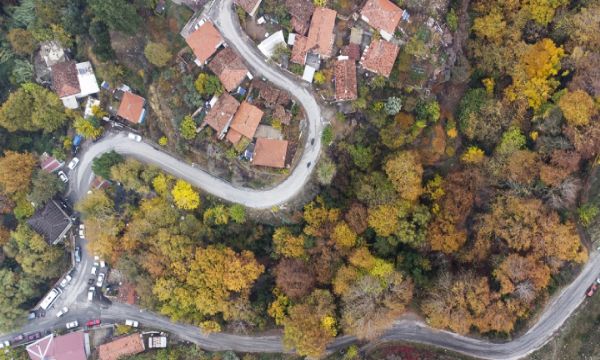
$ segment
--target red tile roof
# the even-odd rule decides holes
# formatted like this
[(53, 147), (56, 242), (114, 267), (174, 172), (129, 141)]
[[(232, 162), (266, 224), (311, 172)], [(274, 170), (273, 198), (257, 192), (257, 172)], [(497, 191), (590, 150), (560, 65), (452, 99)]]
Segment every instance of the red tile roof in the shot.
[(59, 161), (55, 158), (44, 152), (40, 157), (40, 167), (45, 171), (51, 173), (55, 171), (63, 165), (63, 163)]
[(31, 360), (46, 360), (50, 359), (55, 360), (85, 360), (87, 356), (84, 345), (85, 339), (85, 334), (82, 332), (73, 332), (68, 334), (56, 337), (51, 334), (31, 344), (26, 347), (27, 352)]
[(66, 97), (78, 94), (81, 92), (76, 65), (75, 61), (68, 61), (53, 65), (51, 68), (52, 82), (52, 88), (60, 98)]
[(286, 0), (285, 6), (292, 17), (291, 24), (298, 34), (305, 35), (308, 29), (310, 19), (314, 11), (314, 6), (311, 0)]
[(361, 59), (361, 66), (369, 71), (388, 77), (391, 73), (394, 64), (399, 51), (399, 47), (393, 43), (383, 40), (373, 40), (367, 49), (366, 48)]
[(307, 48), (320, 55), (325, 58), (331, 57), (332, 53), (334, 39), (334, 35), (333, 31), (335, 26), (335, 20), (337, 14), (335, 10), (322, 7), (315, 8), (312, 18), (310, 28), (308, 34), (308, 41)]
[(403, 14), (403, 10), (390, 1), (388, 0), (368, 0), (367, 2), (361, 11), (361, 17), (371, 26), (379, 30), (382, 30), (392, 35), (394, 34)]
[(288, 141), (284, 140), (280, 140), (263, 138), (257, 138), (256, 144), (252, 161), (253, 165), (281, 168), (285, 168), (285, 162), (288, 144)]
[(218, 99), (214, 106), (210, 109), (205, 118), (203, 123), (207, 124), (215, 130), (219, 137), (229, 125), (240, 104), (235, 98), (228, 93), (223, 93)]
[(280, 120), (282, 124), (289, 125), (291, 121), (292, 115), (292, 114), (286, 111), (284, 107), (280, 105), (276, 105), (273, 114), (273, 118), (276, 119)]
[(248, 70), (240, 57), (231, 48), (227, 47), (218, 53), (208, 65), (209, 69), (215, 73), (218, 76), (226, 90), (230, 92), (236, 89), (241, 83), (247, 75)]
[(141, 122), (144, 111), (145, 99), (138, 95), (132, 93), (128, 91), (123, 92), (123, 96), (117, 112), (117, 116), (127, 120), (132, 123), (137, 124)]
[(356, 64), (354, 60), (347, 59), (335, 61), (335, 84), (336, 100), (341, 101), (355, 100), (358, 96), (357, 89)]
[(350, 44), (345, 46), (341, 49), (340, 54), (344, 56), (348, 56), (351, 60), (357, 61), (360, 60), (360, 46), (357, 44)]
[(143, 352), (145, 348), (141, 334), (131, 334), (133, 335), (126, 336), (105, 344), (103, 344), (98, 347), (99, 357), (100, 360), (117, 360), (125, 356), (137, 354)]
[(296, 35), (294, 44), (292, 50), (290, 61), (304, 66), (306, 60), (306, 56), (308, 51), (308, 38), (304, 36), (300, 35)]
[(186, 39), (187, 44), (191, 47), (195, 55), (201, 63), (205, 63), (217, 50), (224, 42), (219, 32), (210, 21), (207, 21), (199, 27), (199, 28), (189, 35)]
[(231, 123), (230, 128), (236, 132), (239, 133), (249, 139), (253, 138), (257, 128), (264, 114), (264, 112), (257, 107), (245, 101), (244, 101), (238, 109)]
[(226, 136), (226, 139), (235, 145), (236, 144), (242, 139), (242, 134), (233, 129), (229, 129)]

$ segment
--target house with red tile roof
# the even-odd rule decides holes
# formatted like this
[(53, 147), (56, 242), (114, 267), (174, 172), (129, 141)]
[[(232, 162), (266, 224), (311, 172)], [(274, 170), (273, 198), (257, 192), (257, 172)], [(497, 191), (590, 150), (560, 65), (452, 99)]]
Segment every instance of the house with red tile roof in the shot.
[(228, 93), (222, 93), (219, 97), (214, 105), (208, 112), (203, 122), (203, 126), (207, 125), (215, 130), (219, 139), (223, 139), (231, 123), (236, 112), (240, 106), (240, 103), (232, 96)]
[(234, 144), (236, 144), (241, 140), (242, 136), (246, 137), (248, 139), (252, 139), (261, 120), (264, 114), (264, 112), (257, 107), (245, 101), (244, 101), (238, 109), (234, 116), (227, 134), (227, 139)]
[(67, 61), (55, 64), (51, 67), (52, 89), (61, 99), (65, 107), (71, 109), (76, 109), (79, 105), (77, 100), (99, 92), (99, 88), (91, 63), (89, 62), (76, 63), (75, 61)]
[(300, 35), (296, 35), (295, 39), (290, 58), (290, 61), (297, 64), (304, 65), (306, 61), (306, 57), (308, 52), (308, 38), (304, 36)]
[(357, 87), (356, 62), (346, 57), (339, 57), (335, 64), (334, 72), (335, 76), (334, 80), (335, 86), (335, 95), (337, 101), (345, 101), (354, 100), (358, 98)]
[(58, 160), (54, 157), (45, 152), (40, 156), (40, 166), (43, 170), (47, 172), (52, 173), (60, 168), (64, 165), (64, 162), (62, 162)]
[(236, 4), (241, 7), (252, 17), (254, 17), (262, 1), (263, 0), (234, 0), (235, 4)]
[(146, 349), (143, 340), (142, 335), (137, 333), (123, 337), (108, 343), (98, 346), (99, 360), (117, 360), (124, 357), (137, 354), (142, 352)]
[(403, 15), (403, 10), (389, 0), (368, 0), (367, 2), (360, 12), (361, 18), (372, 27), (380, 31), (381, 36), (386, 40), (390, 41), (394, 35), (396, 29)]
[(248, 75), (249, 72), (242, 60), (233, 49), (227, 47), (219, 52), (211, 61), (208, 66), (210, 70), (218, 76), (225, 89), (230, 92), (236, 89)]
[(322, 7), (317, 7), (313, 13), (308, 34), (308, 40), (307, 49), (319, 55), (323, 58), (328, 58), (332, 56), (334, 38), (334, 33), (335, 21), (337, 14), (335, 10)]
[(194, 31), (188, 35), (185, 39), (187, 43), (193, 51), (196, 58), (195, 62), (199, 66), (203, 66), (216, 52), (224, 43), (224, 41), (217, 29), (209, 20), (203, 20), (196, 25)]
[(390, 75), (399, 52), (399, 48), (397, 45), (387, 41), (379, 39), (380, 40), (373, 40), (369, 46), (364, 51), (360, 63), (363, 68), (374, 73), (387, 77)]
[(291, 20), (291, 24), (293, 28), (298, 34), (302, 35), (306, 35), (309, 27), (309, 22), (313, 13), (315, 8), (311, 0), (286, 0), (285, 5), (288, 11), (292, 18)]
[(89, 337), (88, 333), (80, 332), (73, 332), (65, 335), (59, 336), (51, 334), (32, 343), (26, 346), (26, 350), (31, 360), (86, 360), (90, 352)]
[(262, 138), (257, 138), (253, 156), (251, 161), (253, 165), (277, 168), (284, 168), (287, 153), (288, 141), (282, 140)]
[(129, 91), (124, 91), (122, 97), (117, 113), (117, 115), (123, 119), (128, 121), (133, 124), (138, 124), (143, 123), (145, 116), (146, 112), (145, 107), (145, 100), (144, 98)]

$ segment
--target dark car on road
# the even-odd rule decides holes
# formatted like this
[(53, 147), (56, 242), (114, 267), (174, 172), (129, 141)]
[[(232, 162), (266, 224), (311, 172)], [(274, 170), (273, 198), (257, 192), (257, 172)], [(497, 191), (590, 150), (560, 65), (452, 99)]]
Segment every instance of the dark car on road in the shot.
[(17, 335), (10, 340), (11, 343), (15, 344), (20, 342), (24, 340), (25, 338), (26, 337), (22, 334), (18, 334), (20, 335)]
[(41, 338), (41, 332), (37, 332), (29, 334), (25, 337), (27, 337), (27, 341), (33, 341)]
[(90, 320), (86, 322), (86, 326), (89, 327), (91, 327), (96, 326), (101, 324), (101, 320), (99, 319), (93, 319), (95, 320)]

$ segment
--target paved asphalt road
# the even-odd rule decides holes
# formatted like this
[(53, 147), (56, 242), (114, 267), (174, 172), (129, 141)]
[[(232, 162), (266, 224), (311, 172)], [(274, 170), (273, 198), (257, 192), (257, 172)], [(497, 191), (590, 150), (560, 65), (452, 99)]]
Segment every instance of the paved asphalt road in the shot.
[[(277, 70), (271, 68), (241, 31), (231, 7), (232, 0), (217, 1), (210, 13), (219, 29), (232, 47), (242, 54), (255, 73), (264, 77), (295, 95), (304, 107), (309, 119), (309, 138), (315, 138), (314, 146), (308, 145), (299, 165), (285, 182), (270, 190), (259, 191), (234, 187), (155, 149), (150, 145), (131, 141), (123, 134), (110, 135), (101, 141), (92, 145), (83, 155), (79, 168), (71, 174), (71, 198), (78, 199), (86, 193), (92, 177), (91, 162), (96, 156), (113, 149), (123, 154), (135, 157), (145, 162), (154, 164), (221, 198), (256, 208), (266, 208), (286, 202), (302, 189), (309, 177), (312, 169), (305, 166), (309, 161), (314, 165), (318, 159), (322, 126), (319, 106), (308, 90)], [(547, 305), (535, 324), (523, 335), (509, 342), (497, 343), (462, 336), (446, 331), (436, 330), (419, 321), (400, 319), (381, 337), (365, 346), (364, 351), (383, 342), (401, 340), (432, 345), (476, 357), (501, 360), (522, 358), (546, 344), (559, 328), (585, 298), (584, 292), (600, 273), (600, 258), (595, 251), (578, 277), (558, 294)], [(173, 323), (166, 317), (131, 306), (117, 303), (103, 307), (98, 301), (88, 302), (86, 298), (87, 280), (93, 259), (85, 252), (83, 262), (77, 266), (77, 274), (57, 303), (47, 316), (29, 323), (18, 331), (22, 333), (63, 328), (66, 322), (77, 319), (81, 324), (90, 319), (101, 318), (104, 323), (115, 323), (130, 319), (139, 320), (140, 325), (167, 331), (210, 350), (232, 350), (244, 352), (265, 352), (278, 353), (284, 351), (280, 336), (240, 336), (221, 333), (205, 335), (195, 326)], [(338, 337), (330, 346), (330, 350), (342, 348), (355, 341), (353, 337)], [(60, 319), (55, 317), (56, 309), (68, 305), (72, 311)], [(0, 341), (12, 337), (16, 333), (0, 336)]]

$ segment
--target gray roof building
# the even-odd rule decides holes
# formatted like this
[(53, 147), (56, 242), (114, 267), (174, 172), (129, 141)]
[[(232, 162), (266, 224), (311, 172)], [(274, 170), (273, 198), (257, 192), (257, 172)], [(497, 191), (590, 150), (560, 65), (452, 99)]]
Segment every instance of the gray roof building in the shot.
[(73, 222), (67, 209), (63, 208), (56, 200), (50, 200), (45, 206), (45, 207), (39, 210), (29, 219), (27, 221), (31, 228), (43, 236), (46, 241), (50, 244), (56, 244), (64, 238), (73, 225)]

